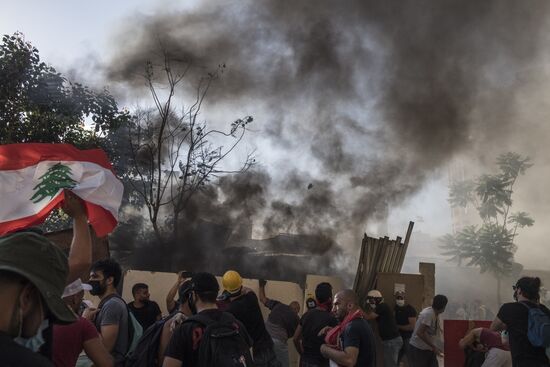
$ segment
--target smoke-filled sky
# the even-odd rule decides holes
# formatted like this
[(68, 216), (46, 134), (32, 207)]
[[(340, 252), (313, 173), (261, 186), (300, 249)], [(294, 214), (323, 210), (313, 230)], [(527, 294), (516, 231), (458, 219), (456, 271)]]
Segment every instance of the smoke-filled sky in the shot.
[[(372, 225), (386, 204), (390, 206), (389, 234), (404, 234), (407, 220), (419, 220), (416, 228), (438, 236), (451, 230), (446, 193), (448, 164), (460, 156), (468, 165), (489, 167), (497, 154), (511, 150), (530, 155), (536, 164), (517, 185), (516, 209), (531, 212), (537, 224), (520, 235), (517, 259), (527, 267), (544, 267), (550, 259), (546, 246), (546, 222), (550, 217), (548, 141), (550, 137), (548, 117), (550, 110), (549, 3), (543, 0), (530, 2), (434, 0), (414, 1), (298, 1), (282, 0), (248, 1), (207, 1), (194, 1), (177, 6), (168, 2), (129, 1), (82, 3), (59, 1), (52, 6), (36, 0), (5, 4), (0, 15), (0, 33), (20, 31), (41, 51), (42, 58), (59, 69), (96, 85), (108, 85), (128, 104), (141, 95), (128, 92), (137, 85), (136, 76), (143, 72), (144, 62), (159, 55), (159, 43), (174, 57), (192, 63), (195, 75), (225, 62), (227, 69), (205, 104), (205, 119), (215, 125), (246, 115), (255, 116), (253, 131), (243, 148), (255, 149), (261, 171), (269, 175), (269, 199), (259, 231), (275, 225), (274, 230), (331, 227), (338, 232), (340, 242), (346, 242)], [(280, 216), (291, 208), (296, 216), (306, 217), (320, 213), (319, 220), (307, 217), (304, 223), (287, 223)]]

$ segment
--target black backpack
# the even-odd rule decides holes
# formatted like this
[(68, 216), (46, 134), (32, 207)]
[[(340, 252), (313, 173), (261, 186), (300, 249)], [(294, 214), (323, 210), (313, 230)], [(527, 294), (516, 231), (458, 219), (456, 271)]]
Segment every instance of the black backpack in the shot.
[(156, 322), (144, 331), (134, 351), (126, 358), (126, 367), (153, 367), (159, 365), (158, 356), (160, 342), (163, 329), (166, 322), (171, 317), (167, 317)]
[(253, 367), (253, 361), (250, 352), (250, 339), (245, 330), (241, 330), (235, 318), (232, 314), (224, 312), (218, 322), (204, 315), (197, 314), (183, 322), (196, 322), (205, 327), (200, 340), (198, 364), (199, 367)]

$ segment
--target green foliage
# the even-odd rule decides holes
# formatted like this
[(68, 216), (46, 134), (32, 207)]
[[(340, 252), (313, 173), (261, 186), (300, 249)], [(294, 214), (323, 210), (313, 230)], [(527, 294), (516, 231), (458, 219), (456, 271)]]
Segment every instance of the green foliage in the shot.
[[(129, 121), (129, 112), (119, 109), (116, 102), (107, 90), (96, 92), (81, 84), (69, 81), (52, 67), (41, 61), (38, 50), (25, 40), (21, 32), (10, 35), (4, 35), (0, 42), (0, 144), (28, 142), (61, 143), (70, 143), (81, 149), (100, 147), (106, 150), (117, 169), (121, 172), (122, 164), (117, 142), (112, 139), (112, 133)], [(70, 219), (54, 210), (43, 226), (46, 231), (58, 230), (70, 226)]]
[(449, 201), (452, 207), (460, 207), (465, 208), (469, 204), (475, 203), (476, 198), (474, 193), (475, 187), (475, 182), (470, 180), (461, 181), (453, 182), (450, 188)]
[[(70, 82), (52, 67), (40, 61), (39, 52), (19, 33), (3, 36), (0, 46), (0, 144), (27, 142), (70, 143), (81, 148), (100, 146), (105, 135), (128, 120), (128, 112), (119, 110), (114, 99), (107, 90), (98, 93), (78, 83)], [(92, 125), (92, 129), (85, 128), (85, 121)]]
[(469, 255), (470, 261), (468, 265), (479, 266), (481, 273), (490, 272), (496, 275), (507, 275), (511, 270), (513, 262), (513, 256), (517, 248), (513, 243), (513, 235), (507, 229), (492, 223), (486, 223), (477, 231), (477, 241), (469, 244), (468, 249), (472, 250)]
[(510, 179), (514, 179), (521, 175), (525, 174), (525, 171), (533, 165), (529, 157), (523, 157), (517, 153), (512, 152), (508, 152), (499, 156), (497, 159), (497, 163), (502, 173), (506, 178)]
[(498, 167), (500, 172), (496, 174), (484, 174), (473, 180), (469, 180), (454, 182), (450, 188), (449, 201), (452, 207), (460, 207), (464, 208), (470, 205), (475, 206), (479, 213), (481, 219), (485, 222), (501, 223), (502, 227), (506, 227), (508, 212), (513, 203), (512, 198), (514, 184), (519, 176), (525, 174), (526, 170), (533, 165), (529, 157), (523, 157), (517, 153), (509, 152), (499, 156), (496, 161)]
[(496, 218), (500, 214), (504, 214), (505, 208), (512, 205), (511, 194), (512, 194), (511, 185), (511, 179), (510, 179), (504, 175), (490, 175), (486, 174), (481, 176), (477, 179), (475, 191), (480, 200), (481, 204), (479, 208), (479, 212), (482, 219)]
[[(518, 228), (528, 227), (534, 225), (534, 220), (525, 212), (515, 213), (507, 217), (513, 202), (512, 197), (514, 184), (519, 176), (524, 174), (532, 164), (529, 157), (524, 157), (516, 153), (511, 152), (500, 155), (495, 162), (500, 171), (496, 174), (484, 174), (473, 180), (464, 181), (453, 183), (450, 188), (449, 202), (454, 207), (460, 207), (464, 208), (471, 205), (477, 209), (482, 223), (481, 227), (475, 226), (469, 226), (453, 234), (448, 234), (441, 238), (443, 255), (448, 257), (449, 261), (455, 262), (460, 265), (465, 262), (468, 266), (478, 267), (481, 273), (489, 272), (497, 277), (511, 274), (514, 269), (514, 255), (517, 248), (514, 243)], [(512, 224), (513, 230), (507, 227)]]
[(508, 223), (512, 224), (519, 228), (530, 227), (534, 225), (534, 220), (530, 217), (528, 213), (524, 212), (516, 212), (518, 213), (513, 213), (508, 220)]

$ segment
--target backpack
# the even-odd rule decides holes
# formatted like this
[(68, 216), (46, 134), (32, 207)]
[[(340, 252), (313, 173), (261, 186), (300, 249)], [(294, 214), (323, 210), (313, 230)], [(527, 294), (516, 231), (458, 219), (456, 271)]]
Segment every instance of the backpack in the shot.
[(198, 365), (200, 367), (250, 367), (254, 366), (250, 351), (249, 338), (244, 329), (240, 329), (234, 316), (224, 311), (219, 321), (217, 321), (203, 315), (198, 314), (189, 318), (184, 322), (196, 322), (205, 327), (200, 338)]
[(129, 345), (128, 350), (126, 354), (126, 359), (135, 351), (138, 344), (143, 334), (143, 328), (139, 322), (132, 313), (127, 306), (128, 316), (128, 323)]
[(139, 340), (135, 349), (131, 352), (129, 354), (126, 361), (126, 366), (131, 367), (149, 367), (158, 366), (158, 355), (160, 342), (163, 329), (166, 322), (171, 317), (167, 317), (156, 322), (144, 331), (143, 334)]
[(530, 342), (533, 346), (538, 347), (542, 347), (546, 348), (550, 347), (550, 317), (539, 307), (531, 307), (525, 303), (519, 302), (528, 308), (528, 324), (527, 335)]
[[(117, 298), (125, 305), (128, 315), (127, 324), (128, 322), (128, 349), (126, 353), (125, 357), (128, 358), (136, 348), (137, 345), (143, 333), (143, 328), (139, 322), (135, 317), (124, 300), (118, 294), (114, 294), (101, 301), (97, 309), (101, 309), (106, 302), (112, 298)], [(96, 327), (99, 331), (100, 329), (96, 323)]]

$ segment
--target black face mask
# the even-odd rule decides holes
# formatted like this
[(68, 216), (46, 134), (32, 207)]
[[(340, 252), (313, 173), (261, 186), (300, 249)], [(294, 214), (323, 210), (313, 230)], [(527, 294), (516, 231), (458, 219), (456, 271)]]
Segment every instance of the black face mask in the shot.
[(97, 280), (93, 280), (88, 282), (88, 284), (93, 288), (89, 291), (91, 295), (100, 296), (103, 295), (106, 291), (106, 285), (104, 284), (101, 283), (103, 282)]
[(197, 309), (194, 301), (193, 300), (193, 294), (192, 291), (189, 295), (187, 300), (189, 308), (191, 311), (193, 315), (197, 314)]
[(514, 299), (517, 303), (518, 299), (518, 295), (517, 292), (518, 294), (517, 290), (515, 290), (513, 296)]

